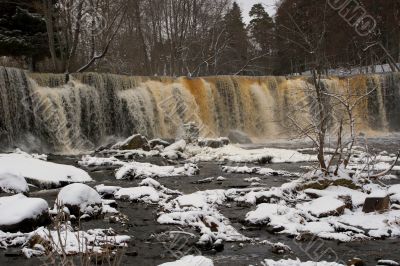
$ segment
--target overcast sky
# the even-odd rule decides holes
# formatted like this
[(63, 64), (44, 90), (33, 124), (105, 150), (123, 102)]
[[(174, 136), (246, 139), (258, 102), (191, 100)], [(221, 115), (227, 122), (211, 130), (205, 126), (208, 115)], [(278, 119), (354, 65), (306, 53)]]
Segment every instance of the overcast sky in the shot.
[(272, 16), (275, 14), (275, 4), (276, 0), (237, 0), (237, 2), (241, 5), (243, 13), (243, 17), (246, 23), (248, 23), (250, 19), (249, 18), (248, 14), (252, 6), (257, 3), (262, 3), (271, 17)]

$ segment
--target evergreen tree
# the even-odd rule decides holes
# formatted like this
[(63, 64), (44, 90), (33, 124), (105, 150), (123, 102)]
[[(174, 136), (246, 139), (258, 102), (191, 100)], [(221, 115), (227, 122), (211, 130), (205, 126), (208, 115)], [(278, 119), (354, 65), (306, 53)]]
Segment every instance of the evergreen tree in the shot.
[(25, 56), (29, 61), (31, 70), (34, 70), (36, 61), (42, 59), (48, 52), (46, 25), (42, 16), (37, 13), (39, 4), (38, 1), (4, 1), (0, 3), (0, 56), (12, 56), (16, 57), (21, 56)]
[(225, 70), (223, 74), (234, 74), (238, 72), (244, 74), (242, 69), (246, 66), (248, 58), (248, 38), (246, 29), (245, 24), (243, 21), (242, 14), (241, 10), (238, 4), (234, 2), (232, 7), (229, 11), (224, 18), (227, 47), (226, 51), (224, 54)]
[(263, 53), (270, 53), (272, 48), (273, 40), (272, 34), (273, 26), (273, 20), (265, 10), (262, 4), (255, 4), (252, 8), (249, 14), (252, 19), (250, 20), (249, 28), (251, 35), (260, 47)]

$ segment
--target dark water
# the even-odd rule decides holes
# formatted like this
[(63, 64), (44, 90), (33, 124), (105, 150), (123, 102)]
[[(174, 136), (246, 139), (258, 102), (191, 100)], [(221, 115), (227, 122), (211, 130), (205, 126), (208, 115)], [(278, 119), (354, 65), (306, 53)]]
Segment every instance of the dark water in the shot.
[[(312, 239), (307, 242), (298, 242), (285, 235), (275, 235), (268, 232), (266, 227), (249, 227), (243, 222), (245, 214), (256, 207), (249, 207), (239, 206), (233, 203), (228, 203), (218, 208), (243, 235), (257, 240), (243, 243), (225, 243), (223, 252), (202, 251), (203, 254), (213, 259), (215, 265), (260, 265), (264, 259), (270, 259), (299, 258), (303, 261), (345, 261), (358, 256), (368, 265), (375, 265), (379, 259), (388, 259), (400, 262), (400, 255), (399, 248), (400, 240), (392, 239), (346, 243), (316, 239)], [(161, 225), (156, 222), (158, 209), (157, 205), (148, 205), (124, 202), (120, 201), (118, 210), (129, 217), (129, 222), (125, 225), (118, 223), (111, 223), (107, 220), (98, 220), (83, 222), (82, 229), (97, 228), (113, 228), (120, 234), (126, 234), (132, 236), (131, 242), (122, 258), (122, 265), (157, 265), (169, 261), (175, 260), (174, 254), (168, 251), (172, 244), (156, 238), (155, 235), (168, 231), (181, 230), (174, 226)], [(213, 163), (200, 163), (200, 176), (190, 177), (178, 177), (162, 178), (157, 181), (169, 188), (178, 190), (186, 194), (201, 190), (239, 188), (248, 187), (250, 183), (243, 181), (248, 177), (254, 177), (254, 174), (226, 174), (222, 172), (219, 164)], [(116, 181), (112, 170), (89, 172), (96, 181), (89, 185), (94, 186), (98, 184), (115, 185), (126, 187), (136, 186), (141, 180), (127, 181)], [(44, 265), (42, 260), (35, 258), (29, 260), (20, 256), (14, 257), (20, 249), (9, 249), (0, 253), (0, 265)], [(281, 242), (289, 246), (293, 250), (292, 254), (279, 255), (272, 253), (269, 245), (259, 244), (263, 240), (274, 242)], [(377, 150), (383, 149), (393, 152), (399, 147), (400, 140), (384, 140), (376, 141), (374, 146)], [(261, 186), (269, 187), (278, 186), (291, 180), (291, 178), (283, 177), (262, 177)], [(30, 196), (43, 198), (53, 205), (58, 190), (31, 192)], [(77, 166), (78, 156), (50, 156), (48, 160)], [(268, 167), (290, 171), (303, 172), (300, 166), (305, 164), (275, 164)], [(192, 183), (210, 176), (216, 177), (221, 176), (227, 177), (227, 181), (201, 184)], [(193, 246), (187, 245), (179, 250), (184, 253), (193, 251)], [(158, 159), (151, 159), (152, 163), (163, 163)], [(182, 228), (189, 232), (196, 233), (190, 228)], [(390, 183), (397, 183), (400, 181), (394, 180)]]

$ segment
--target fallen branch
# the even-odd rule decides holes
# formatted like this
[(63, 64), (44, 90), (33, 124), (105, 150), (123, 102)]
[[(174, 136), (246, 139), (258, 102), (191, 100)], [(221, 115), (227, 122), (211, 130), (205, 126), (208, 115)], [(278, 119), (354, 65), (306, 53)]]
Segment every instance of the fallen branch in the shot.
[(389, 168), (382, 172), (375, 175), (370, 176), (371, 179), (378, 179), (378, 178), (383, 176), (390, 172), (394, 167), (397, 163), (400, 157), (400, 149), (397, 154), (396, 160), (393, 163)]

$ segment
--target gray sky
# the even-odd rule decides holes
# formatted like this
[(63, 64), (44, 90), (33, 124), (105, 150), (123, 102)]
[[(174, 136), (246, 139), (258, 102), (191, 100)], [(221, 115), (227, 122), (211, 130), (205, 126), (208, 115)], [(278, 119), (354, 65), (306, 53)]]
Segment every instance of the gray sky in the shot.
[(243, 14), (244, 21), (247, 23), (250, 21), (248, 14), (252, 6), (257, 3), (262, 3), (271, 17), (272, 16), (275, 14), (275, 9), (274, 7), (276, 0), (237, 0), (237, 2), (241, 5)]

